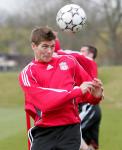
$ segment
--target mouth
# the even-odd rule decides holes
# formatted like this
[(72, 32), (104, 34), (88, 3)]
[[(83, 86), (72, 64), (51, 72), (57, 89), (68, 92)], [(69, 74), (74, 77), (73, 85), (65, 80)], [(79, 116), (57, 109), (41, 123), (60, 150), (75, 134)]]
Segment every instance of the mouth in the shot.
[(46, 55), (43, 57), (47, 59), (51, 58), (51, 55)]
[(52, 57), (51, 55), (46, 55), (43, 57), (46, 62), (50, 61)]

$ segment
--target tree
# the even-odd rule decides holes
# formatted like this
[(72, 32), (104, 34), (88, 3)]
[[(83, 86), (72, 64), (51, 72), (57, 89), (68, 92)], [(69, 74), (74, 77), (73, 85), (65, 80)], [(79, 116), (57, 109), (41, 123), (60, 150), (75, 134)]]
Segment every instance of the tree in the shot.
[[(0, 16), (1, 19), (0, 24), (1, 30), (2, 48), (4, 47), (5, 50), (8, 50), (10, 45), (15, 45), (18, 51), (24, 53), (30, 52), (29, 47), (25, 48), (25, 43), (29, 42), (28, 37), (30, 32), (33, 27), (38, 26), (46, 25), (50, 26), (55, 30), (59, 32), (59, 40), (60, 38), (62, 48), (67, 49), (79, 50), (82, 45), (87, 44), (95, 45), (99, 49), (100, 49), (98, 58), (100, 63), (105, 64), (122, 64), (122, 44), (121, 40), (122, 36), (122, 0), (86, 0), (88, 1), (80, 0), (52, 0), (48, 1), (42, 0), (26, 0), (23, 6), (18, 7), (18, 12), (10, 16), (2, 12)], [(79, 5), (85, 10), (87, 17), (87, 22), (85, 28), (78, 33), (73, 35), (69, 35), (61, 31), (56, 24), (56, 15), (59, 9), (65, 5), (70, 3), (74, 3)], [(4, 29), (7, 36), (5, 38)], [(3, 44), (7, 42), (9, 44)], [(107, 49), (104, 52), (103, 49)], [(8, 35), (12, 33), (15, 34)], [(25, 50), (26, 52), (22, 51)]]
[(122, 52), (122, 44), (121, 40), (122, 32), (122, 26), (121, 28), (122, 22), (122, 0), (110, 0), (106, 1), (106, 0), (99, 1), (89, 0), (90, 3), (92, 3), (92, 6), (95, 13), (90, 12), (88, 13), (91, 13), (90, 16), (92, 15), (89, 22), (89, 27), (93, 32), (95, 37), (99, 38), (105, 44), (107, 49), (106, 56), (104, 54), (104, 58), (108, 59), (108, 57), (111, 57), (111, 59), (109, 59), (109, 63), (118, 64), (122, 63), (121, 62)]
[(112, 58), (113, 58), (115, 64), (117, 64), (121, 61), (122, 51), (122, 44), (119, 36), (120, 32), (122, 33), (121, 29), (120, 28), (121, 24), (122, 26), (122, 1), (120, 0), (115, 0), (117, 1), (113, 1), (113, 3), (104, 2), (103, 4), (106, 15), (106, 22), (108, 26), (108, 30), (109, 38), (110, 39), (109, 42), (109, 46), (112, 54)]

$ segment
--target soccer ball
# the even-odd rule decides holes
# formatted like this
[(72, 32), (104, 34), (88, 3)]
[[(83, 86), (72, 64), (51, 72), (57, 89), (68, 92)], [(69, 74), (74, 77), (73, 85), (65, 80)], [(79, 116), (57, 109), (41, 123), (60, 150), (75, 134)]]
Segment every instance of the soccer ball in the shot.
[(69, 4), (67, 5), (66, 5), (59, 10), (57, 14), (56, 19), (57, 24), (61, 30), (68, 32), (75, 32), (73, 33), (80, 31), (82, 29), (86, 22), (86, 15), (84, 11), (79, 5), (73, 4)]

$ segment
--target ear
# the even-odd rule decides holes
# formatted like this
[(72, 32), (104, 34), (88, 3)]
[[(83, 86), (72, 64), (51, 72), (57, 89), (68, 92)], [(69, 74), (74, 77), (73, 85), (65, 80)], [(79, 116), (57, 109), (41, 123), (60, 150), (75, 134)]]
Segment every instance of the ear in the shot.
[(34, 50), (36, 47), (35, 43), (32, 42), (31, 45), (32, 49)]

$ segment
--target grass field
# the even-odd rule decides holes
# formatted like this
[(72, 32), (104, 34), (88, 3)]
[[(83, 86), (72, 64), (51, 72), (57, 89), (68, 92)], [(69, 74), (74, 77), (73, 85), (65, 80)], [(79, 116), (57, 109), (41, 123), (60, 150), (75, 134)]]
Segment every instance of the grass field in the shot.
[(0, 84), (1, 82), (0, 91), (0, 134), (0, 150), (27, 150), (27, 140), (26, 131), (25, 118), (24, 107), (23, 109), (24, 99), (21, 90), (18, 84), (18, 74), (16, 73), (0, 73)]
[[(24, 102), (23, 94), (22, 93), (20, 88), (18, 84), (18, 73), (0, 73), (0, 84), (1, 82), (0, 91), (0, 143), (0, 150), (27, 150), (27, 139), (26, 132), (25, 115), (23, 106)], [(104, 82), (105, 98), (103, 102), (101, 103), (102, 111), (102, 119), (100, 131), (100, 150), (122, 150), (122, 140), (121, 134), (122, 128), (122, 118), (121, 120), (122, 112), (122, 91), (121, 93), (122, 85), (122, 68), (121, 66), (119, 67), (107, 67), (99, 68), (99, 78)]]

